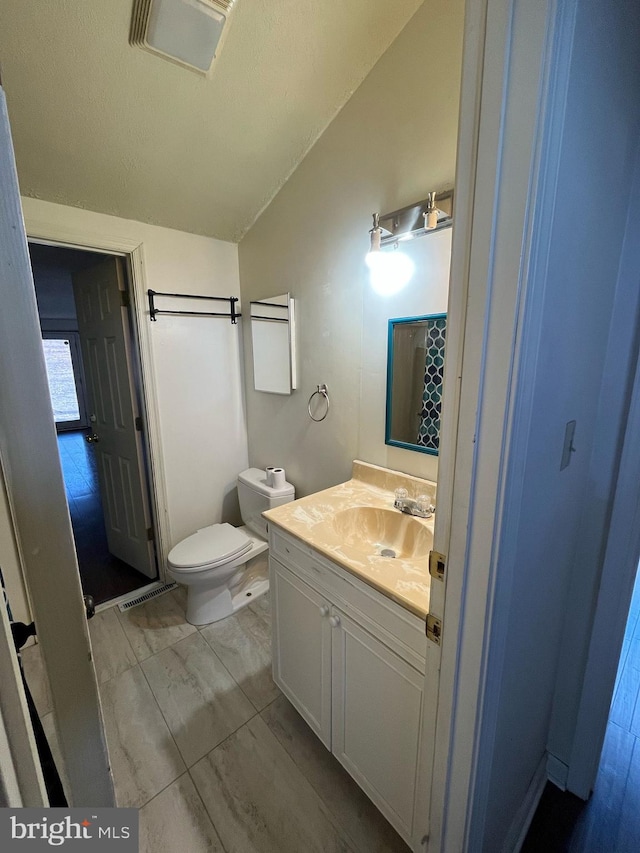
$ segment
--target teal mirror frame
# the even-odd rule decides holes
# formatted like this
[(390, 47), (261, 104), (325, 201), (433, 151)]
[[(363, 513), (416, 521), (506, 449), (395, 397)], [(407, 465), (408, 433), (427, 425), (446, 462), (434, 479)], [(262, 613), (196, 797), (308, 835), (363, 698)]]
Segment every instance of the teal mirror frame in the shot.
[[(388, 323), (387, 391), (386, 402), (385, 444), (437, 456), (439, 452), (439, 441), (445, 342), (446, 336), (446, 312), (428, 315), (390, 319)], [(419, 420), (416, 431), (416, 441), (412, 442), (392, 436), (393, 425), (394, 357), (397, 351), (394, 345), (394, 333), (395, 329), (424, 323), (426, 328), (425, 363), (422, 375), (422, 397), (418, 404), (422, 408), (414, 414)]]

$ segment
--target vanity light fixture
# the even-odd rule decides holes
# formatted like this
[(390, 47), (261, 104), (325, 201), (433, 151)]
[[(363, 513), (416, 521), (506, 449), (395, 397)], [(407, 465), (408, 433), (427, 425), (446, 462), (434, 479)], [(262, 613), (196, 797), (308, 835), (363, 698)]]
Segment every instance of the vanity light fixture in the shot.
[(379, 234), (378, 240), (381, 249), (398, 242), (414, 239), (451, 226), (453, 222), (453, 190), (446, 190), (441, 192), (429, 192), (426, 199), (389, 213), (380, 215), (374, 215), (374, 228), (371, 233), (373, 251), (373, 231), (378, 230)]
[(215, 58), (218, 56), (228, 29), (228, 20), (235, 0), (134, 0), (130, 37), (130, 43), (204, 75), (208, 74)]
[(453, 189), (438, 193), (430, 192), (425, 200), (387, 214), (373, 214), (373, 227), (370, 231), (370, 248), (365, 260), (369, 268), (371, 284), (374, 290), (382, 295), (390, 295), (399, 291), (409, 282), (414, 271), (414, 264), (404, 253), (398, 250), (399, 242), (409, 240), (452, 226)]

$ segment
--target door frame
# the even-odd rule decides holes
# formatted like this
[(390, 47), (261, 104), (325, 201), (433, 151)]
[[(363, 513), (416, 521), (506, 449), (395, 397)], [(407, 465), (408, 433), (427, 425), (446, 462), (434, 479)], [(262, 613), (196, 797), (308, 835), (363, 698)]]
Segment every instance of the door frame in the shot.
[[(502, 528), (506, 513), (518, 518), (517, 495), (506, 506), (505, 484), (519, 480), (513, 465), (519, 454), (509, 444), (522, 442), (531, 408), (530, 394), (522, 394), (517, 406), (513, 391), (524, 388), (535, 371), (537, 348), (535, 329), (541, 321), (542, 294), (530, 284), (544, 276), (545, 246), (553, 223), (535, 216), (545, 199), (554, 193), (556, 152), (561, 136), (563, 112), (563, 58), (574, 0), (540, 0), (534, 4), (512, 0), (467, 0), (466, 6), (456, 179), (456, 207), (454, 220), (441, 441), (434, 548), (447, 555), (446, 587), (433, 581), (431, 610), (443, 618), (428, 846), (428, 852), (480, 849), (486, 814), (492, 747), (498, 712), (498, 685), (505, 656), (504, 640), (510, 613), (501, 596), (510, 586), (509, 562), (499, 550), (513, 544)], [(529, 791), (513, 821), (504, 849), (519, 849), (547, 778), (546, 759), (534, 772)]]
[[(72, 803), (112, 807), (115, 803), (94, 665), (68, 510), (57, 449), (57, 438), (51, 415), (40, 330), (5, 97), (0, 86), (0, 288), (6, 307), (0, 314), (0, 336), (5, 367), (19, 353), (20, 370), (0, 370), (0, 393), (5, 404), (1, 412), (0, 447), (8, 501), (8, 515), (26, 576), (45, 667), (49, 677), (53, 707)], [(15, 650), (8, 658), (13, 667), (3, 669), (3, 696), (0, 700), (4, 730), (18, 741), (7, 750), (0, 730), (0, 775), (10, 781), (15, 804), (17, 783), (22, 789), (28, 805), (40, 806), (43, 791), (34, 790), (28, 778), (36, 769), (30, 720), (25, 713), (24, 692), (16, 677)], [(10, 699), (12, 692), (18, 701), (9, 702), (5, 718), (4, 687)], [(5, 636), (7, 625), (4, 613), (2, 620)], [(8, 646), (4, 636), (0, 648)], [(9, 712), (15, 715), (12, 726)]]
[[(167, 493), (163, 465), (157, 388), (153, 366), (151, 333), (146, 315), (147, 293), (148, 288), (143, 243), (123, 237), (113, 237), (86, 227), (63, 227), (54, 219), (39, 219), (25, 215), (26, 238), (30, 242), (124, 257), (127, 268), (126, 272), (130, 295), (130, 313), (133, 338), (140, 364), (140, 401), (145, 428), (142, 437), (146, 452), (152, 517), (156, 535), (156, 557), (158, 565), (158, 581), (150, 581), (147, 588), (151, 589), (166, 582), (166, 563), (171, 540), (167, 507)], [(136, 590), (136, 596), (142, 590)]]

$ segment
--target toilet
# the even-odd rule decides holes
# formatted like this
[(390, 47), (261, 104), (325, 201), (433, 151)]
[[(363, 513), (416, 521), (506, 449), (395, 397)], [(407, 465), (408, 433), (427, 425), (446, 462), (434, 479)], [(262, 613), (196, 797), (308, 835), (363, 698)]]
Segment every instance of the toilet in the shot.
[(251, 468), (238, 475), (238, 494), (243, 526), (235, 527), (227, 523), (215, 524), (202, 528), (176, 545), (168, 554), (168, 574), (175, 582), (187, 586), (187, 621), (194, 625), (208, 624), (225, 618), (253, 601), (268, 590), (267, 524), (262, 512), (294, 500), (296, 490), (288, 483), (274, 487), (268, 485), (266, 471), (256, 468)]

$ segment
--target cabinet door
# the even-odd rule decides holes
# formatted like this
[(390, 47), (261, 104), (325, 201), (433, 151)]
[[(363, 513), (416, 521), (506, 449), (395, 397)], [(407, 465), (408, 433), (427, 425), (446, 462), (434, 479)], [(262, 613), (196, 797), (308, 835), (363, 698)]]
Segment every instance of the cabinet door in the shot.
[(411, 842), (420, 736), (423, 677), (400, 657), (334, 607), (331, 617), (333, 627), (332, 752), (407, 842)]
[(327, 748), (331, 749), (331, 630), (329, 619), (330, 606), (323, 596), (271, 557), (271, 587), (274, 612), (272, 644), (274, 680)]

